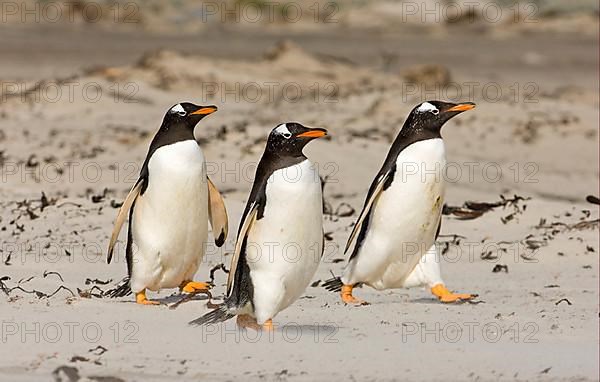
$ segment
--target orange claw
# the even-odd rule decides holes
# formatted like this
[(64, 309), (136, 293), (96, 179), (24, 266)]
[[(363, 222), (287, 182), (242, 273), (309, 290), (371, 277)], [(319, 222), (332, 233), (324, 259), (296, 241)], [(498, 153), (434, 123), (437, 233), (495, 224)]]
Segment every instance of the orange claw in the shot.
[(466, 301), (474, 299), (478, 295), (474, 294), (457, 294), (453, 293), (446, 288), (443, 284), (438, 284), (431, 288), (431, 292), (443, 303), (450, 303), (462, 301)]

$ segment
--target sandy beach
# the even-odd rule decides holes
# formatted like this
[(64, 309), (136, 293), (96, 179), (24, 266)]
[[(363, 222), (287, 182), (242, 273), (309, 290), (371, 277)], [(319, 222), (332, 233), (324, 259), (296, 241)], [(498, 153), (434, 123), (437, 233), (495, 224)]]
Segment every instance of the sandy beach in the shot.
[[(598, 11), (553, 16), (535, 12), (537, 23), (472, 24), (394, 23), (394, 2), (379, 1), (363, 8), (340, 7), (336, 25), (313, 22), (221, 25), (217, 20), (195, 28), (193, 9), (161, 8), (163, 19), (140, 8), (139, 24), (19, 22), (17, 15), (0, 23), (0, 164), (2, 183), (0, 190), (0, 381), (132, 381), (187, 380), (314, 381), (348, 380), (507, 381), (598, 381), (599, 209), (592, 199), (599, 196), (598, 129), (599, 101)], [(238, 225), (269, 130), (281, 122), (292, 121), (328, 129), (330, 137), (308, 145), (306, 155), (318, 165), (324, 184), (326, 244), (322, 261), (312, 283), (301, 298), (275, 318), (275, 333), (237, 330), (234, 319), (218, 326), (190, 327), (186, 323), (208, 312), (204, 295), (174, 306), (183, 297), (174, 289), (149, 294), (164, 304), (158, 307), (136, 306), (133, 296), (110, 298), (105, 295), (127, 275), (123, 232), (113, 262), (106, 265), (106, 249), (118, 208), (137, 177), (151, 141), (167, 109), (180, 101), (218, 105), (219, 111), (202, 121), (194, 132), (207, 158), (207, 172), (224, 195), (231, 229), (225, 245), (216, 249), (211, 236), (197, 280), (214, 282), (213, 302), (222, 301), (227, 275), (216, 267), (223, 263), (229, 269)], [(372, 304), (348, 307), (321, 286), (324, 280), (341, 273), (347, 258), (342, 252), (370, 184), (405, 118), (414, 106), (428, 99), (476, 102), (477, 108), (450, 121), (442, 131), (448, 156), (446, 206), (438, 244), (443, 275), (450, 289), (480, 295), (473, 303), (441, 304), (424, 288), (378, 291), (363, 286), (354, 293)], [(481, 211), (470, 208), (468, 202), (489, 202)]]

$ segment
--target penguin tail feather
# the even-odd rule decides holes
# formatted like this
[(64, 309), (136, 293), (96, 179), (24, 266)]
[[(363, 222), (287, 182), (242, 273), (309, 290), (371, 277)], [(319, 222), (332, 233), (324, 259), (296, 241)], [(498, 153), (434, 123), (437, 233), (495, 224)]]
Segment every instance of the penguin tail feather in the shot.
[(342, 288), (343, 284), (340, 277), (334, 277), (332, 278), (327, 280), (323, 283), (323, 287), (328, 291), (333, 292), (340, 292)]
[(106, 297), (113, 298), (124, 297), (132, 294), (131, 287), (130, 289), (129, 282), (130, 281), (129, 277), (127, 277), (123, 279), (112, 289), (110, 289), (104, 292), (104, 296)]
[(199, 326), (219, 323), (234, 317), (236, 314), (232, 314), (226, 304), (221, 304), (220, 306), (213, 310), (207, 313), (201, 317), (189, 322), (188, 325)]

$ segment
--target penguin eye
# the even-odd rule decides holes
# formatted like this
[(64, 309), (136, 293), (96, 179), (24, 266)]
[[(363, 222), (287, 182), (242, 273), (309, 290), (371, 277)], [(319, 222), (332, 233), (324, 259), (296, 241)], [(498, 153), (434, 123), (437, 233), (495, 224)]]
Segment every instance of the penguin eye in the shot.
[(180, 111), (176, 113), (180, 116), (185, 116), (188, 114), (184, 111)]
[(421, 113), (430, 112), (435, 115), (439, 114), (439, 109), (435, 106), (432, 104), (428, 102), (423, 102), (416, 110), (417, 113)]
[(280, 135), (284, 137), (285, 139), (289, 139), (292, 135), (287, 126), (287, 124), (280, 124), (274, 131), (275, 133)]

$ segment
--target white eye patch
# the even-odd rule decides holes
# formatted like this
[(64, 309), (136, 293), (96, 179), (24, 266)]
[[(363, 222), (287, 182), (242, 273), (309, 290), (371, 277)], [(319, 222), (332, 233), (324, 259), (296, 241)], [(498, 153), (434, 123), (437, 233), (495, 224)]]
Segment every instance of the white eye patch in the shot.
[(185, 115), (186, 113), (184, 109), (181, 104), (178, 104), (174, 106), (170, 109), (171, 114), (172, 113), (176, 113), (180, 115)]
[(435, 106), (428, 102), (424, 102), (418, 107), (416, 111), (420, 113), (429, 112), (430, 112), (435, 115), (439, 114), (439, 111)]
[(287, 139), (289, 139), (292, 135), (290, 131), (288, 129), (286, 124), (280, 124), (275, 130), (278, 134), (282, 135)]

